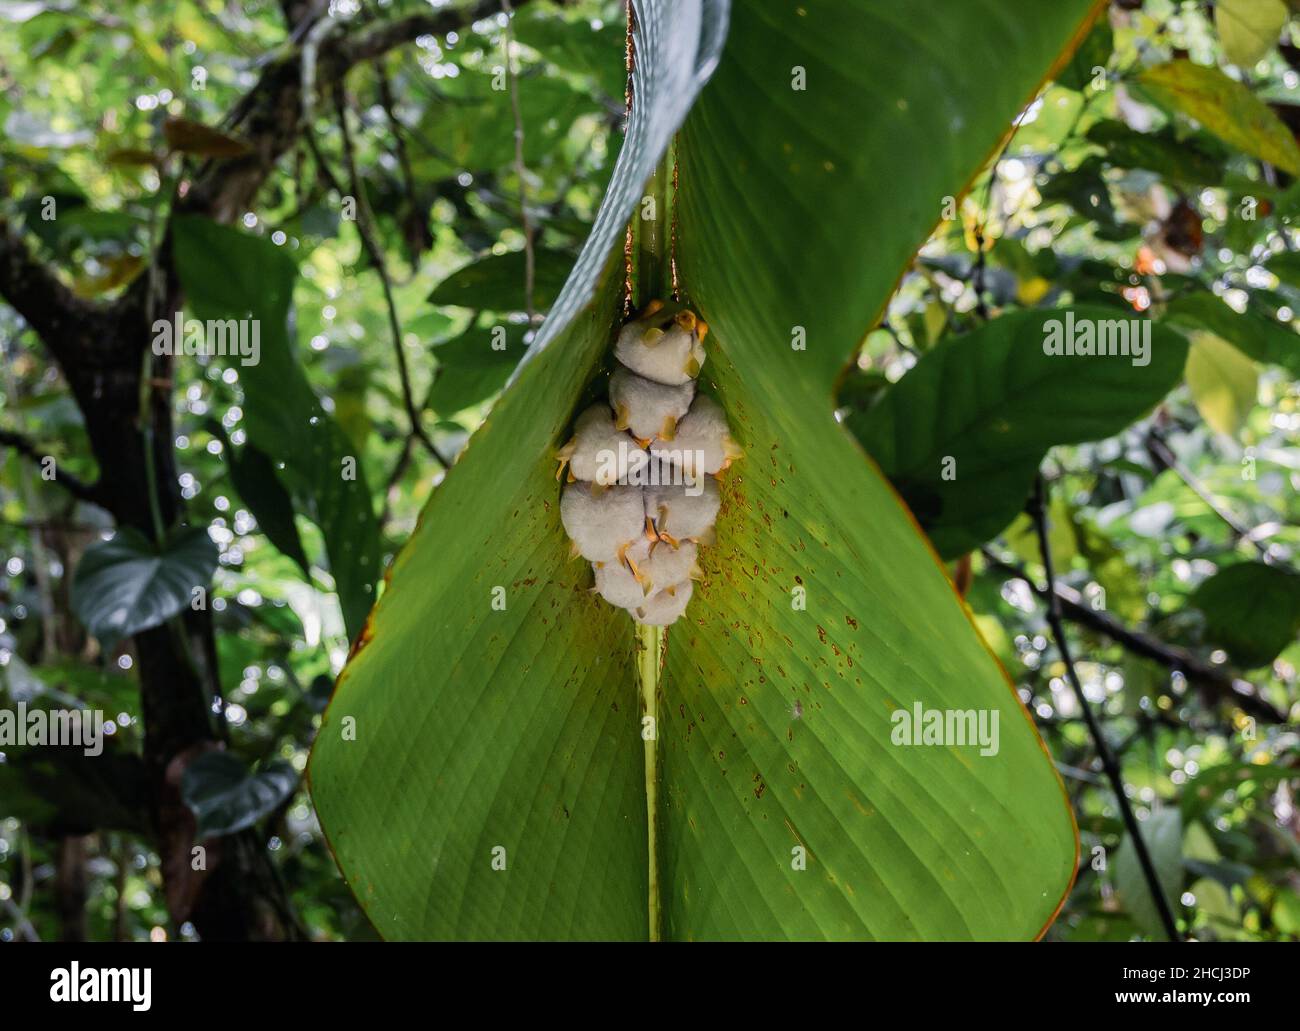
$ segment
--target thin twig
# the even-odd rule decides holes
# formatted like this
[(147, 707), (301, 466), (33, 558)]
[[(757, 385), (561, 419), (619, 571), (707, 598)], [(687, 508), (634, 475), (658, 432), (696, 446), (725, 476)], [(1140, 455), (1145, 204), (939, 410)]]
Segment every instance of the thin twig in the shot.
[(1172, 911), (1164, 891), (1160, 884), (1151, 856), (1125, 792), (1121, 771), (1085, 694), (1071, 655), (1062, 619), (1060, 600), (1055, 590), (1054, 573), (1047, 522), (1044, 481), (1041, 472), (1037, 478), (1029, 509), (1035, 528), (1046, 579), (1047, 619), (1070, 684), (1121, 812), (1126, 827), (1163, 926), (1170, 941), (1180, 940)]
[[(355, 200), (358, 232), (363, 245), (381, 280), (395, 353), (404, 404), (410, 425), (410, 431), (436, 461), (443, 461), (435, 446), (423, 428), (412, 390), (409, 371), (404, 350), (403, 334), (384, 255), (375, 236), (373, 216), (357, 167), (352, 137), (348, 122), (348, 102), (342, 85), (336, 92), (336, 108), (342, 137), (344, 161), (349, 180), (351, 193)], [(326, 165), (311, 133), (307, 131), (306, 136), (322, 169), (340, 194), (338, 182)]]
[(519, 96), (518, 78), (513, 65), (512, 51), (513, 37), (513, 10), (510, 0), (501, 0), (502, 8), (507, 18), (504, 41), (505, 53), (505, 70), (510, 96), (514, 125), (515, 160), (514, 164), (518, 185), (521, 224), (524, 237), (525, 271), (525, 308), (530, 328), (535, 320), (534, 300), (535, 280), (535, 230), (528, 211), (527, 172), (524, 155), (525, 135)]
[[(89, 484), (70, 474), (59, 469), (52, 481), (79, 500), (102, 506), (99, 483)], [(8, 446), (21, 456), (39, 465), (49, 456), (49, 451), (44, 451), (28, 438), (18, 432), (0, 429), (0, 445)]]
[(86, 533), (91, 534), (100, 532), (104, 527), (88, 523), (75, 522), (63, 519), (22, 519), (14, 520), (0, 519), (0, 526), (33, 531), (54, 531), (68, 533)]
[[(1287, 715), (1253, 692), (1253, 687), (1226, 668), (1208, 663), (1189, 651), (1128, 627), (1108, 612), (1094, 608), (1076, 591), (1064, 584), (1055, 583), (1054, 593), (1064, 618), (1108, 637), (1131, 653), (1159, 663), (1169, 669), (1181, 673), (1192, 683), (1214, 692), (1223, 701), (1239, 707), (1242, 711), (1273, 724), (1286, 724)], [(1046, 590), (1035, 583), (1023, 568), (1000, 558), (987, 548), (981, 552), (990, 566), (1025, 582), (1036, 595), (1047, 601)]]
[(333, 15), (327, 14), (311, 26), (302, 47), (300, 58), (300, 70), (301, 122), (304, 130), (310, 130), (315, 116), (315, 103), (317, 92), (317, 67), (320, 48), (325, 39), (340, 23)]
[(403, 437), (402, 446), (397, 460), (394, 464), (386, 483), (383, 498), (383, 506), (379, 520), (381, 532), (391, 517), (391, 497), (392, 493), (404, 475), (409, 465), (412, 454), (414, 438), (409, 434)]
[[(402, 178), (410, 215), (403, 223), (403, 235), (407, 245), (411, 270), (403, 285), (413, 279), (418, 272), (420, 253), (430, 245), (431, 241), (428, 228), (427, 209), (422, 210), (408, 148), (404, 126), (396, 115), (396, 101), (385, 63), (382, 58), (376, 58), (372, 63), (377, 81), (380, 104), (386, 119), (388, 131), (393, 141), (393, 152), (397, 159)], [(413, 241), (411, 230), (418, 227), (419, 237)], [(365, 119), (362, 113), (358, 112), (364, 127)]]
[[(381, 533), (392, 516), (391, 507), (391, 493), (404, 475), (409, 465), (412, 454), (415, 437), (414, 433), (408, 433), (403, 440), (402, 448), (385, 485), (383, 506), (379, 520)], [(424, 401), (420, 407), (421, 411), (427, 410), (431, 401), (434, 387), (441, 369), (437, 368), (434, 372)], [(440, 451), (436, 451), (434, 456), (441, 465), (444, 470), (449, 469), (455, 458), (448, 458)], [(468, 324), (471, 329), (476, 324), (480, 313), (476, 311)]]
[(1275, 564), (1277, 560), (1271, 546), (1256, 538), (1253, 529), (1242, 523), (1215, 498), (1179, 460), (1158, 432), (1153, 427), (1146, 436), (1146, 447), (1155, 463), (1174, 472), (1183, 482), (1233, 533), (1235, 542), (1243, 539), (1254, 546), (1265, 563)]

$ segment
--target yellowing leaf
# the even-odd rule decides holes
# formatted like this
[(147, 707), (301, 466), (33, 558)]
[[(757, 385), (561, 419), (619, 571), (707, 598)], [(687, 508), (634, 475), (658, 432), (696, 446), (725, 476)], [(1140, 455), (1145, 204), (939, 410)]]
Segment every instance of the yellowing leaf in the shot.
[(1188, 60), (1178, 60), (1146, 69), (1139, 77), (1139, 82), (1154, 99), (1164, 106), (1195, 119), (1207, 130), (1232, 146), (1274, 165), (1294, 175), (1300, 175), (1300, 145), (1276, 114), (1244, 85), (1230, 78), (1219, 69), (1195, 64)]
[(173, 151), (210, 158), (232, 158), (247, 155), (252, 149), (243, 141), (197, 122), (182, 118), (168, 118), (162, 129), (169, 147)]
[(1245, 68), (1253, 67), (1276, 43), (1289, 15), (1287, 7), (1283, 0), (1219, 0), (1215, 8), (1215, 24), (1227, 57), (1232, 63)]
[(1207, 423), (1220, 434), (1236, 435), (1256, 401), (1258, 376), (1256, 363), (1221, 338), (1213, 334), (1201, 332), (1194, 335), (1185, 370), (1185, 378), (1196, 406)]
[[(1053, 565), (1057, 571), (1069, 570), (1078, 552), (1078, 542), (1070, 505), (1061, 497), (1053, 496), (1048, 507), (1048, 539)], [(1022, 513), (1004, 532), (1003, 537), (1008, 548), (1026, 563), (1041, 563), (1041, 551), (1034, 520), (1027, 514)]]
[(75, 285), (75, 292), (81, 297), (96, 297), (110, 292), (132, 281), (144, 266), (144, 259), (138, 256), (124, 255), (107, 259), (104, 263), (105, 271), (100, 275), (91, 278), (79, 279)]
[(927, 335), (927, 344), (933, 344), (941, 337), (947, 326), (947, 313), (945, 308), (939, 301), (933, 301), (924, 309), (924, 323)]
[(105, 154), (105, 161), (108, 165), (118, 167), (145, 166), (156, 166), (160, 158), (151, 151), (140, 148), (115, 148)]
[(1221, 932), (1229, 932), (1240, 925), (1241, 921), (1240, 909), (1223, 885), (1207, 876), (1192, 883), (1191, 892), (1195, 898), (1197, 909), (1209, 920), (1210, 926)]
[(961, 210), (964, 239), (967, 249), (973, 252), (990, 251), (1002, 234), (1002, 226), (993, 220), (992, 216), (982, 212), (969, 197), (968, 197)]
[(1017, 290), (1017, 300), (1023, 305), (1032, 307), (1050, 291), (1052, 283), (1043, 277), (1033, 277), (1020, 283)]

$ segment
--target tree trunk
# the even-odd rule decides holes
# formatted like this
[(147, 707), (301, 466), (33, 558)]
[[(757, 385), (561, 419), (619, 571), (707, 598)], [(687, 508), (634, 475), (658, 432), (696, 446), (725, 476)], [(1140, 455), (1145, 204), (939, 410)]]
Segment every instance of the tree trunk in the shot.
[[(180, 782), (185, 766), (199, 754), (224, 746), (211, 611), (206, 605), (164, 625), (139, 633), (131, 640), (141, 686), (145, 761), (152, 789), (152, 821), (159, 849), (169, 912), (178, 924), (189, 920), (203, 939), (278, 940), (301, 936), (261, 840), (253, 828), (231, 837), (202, 843), (202, 852), (195, 853), (195, 819), (181, 799)], [(147, 288), (134, 291), (79, 350), (104, 356), (103, 363), (65, 368), (100, 469), (100, 498), (120, 526), (132, 527), (151, 539), (156, 535), (152, 504), (156, 504), (164, 530), (184, 517), (174, 457), (172, 410), (172, 358), (152, 356)], [(141, 427), (141, 378), (148, 360), (150, 380), (146, 410), (150, 434)], [(169, 318), (181, 301), (175, 290), (157, 309), (157, 318)], [(151, 484), (145, 446), (151, 438), (155, 480)], [(159, 261), (170, 260), (165, 246)]]

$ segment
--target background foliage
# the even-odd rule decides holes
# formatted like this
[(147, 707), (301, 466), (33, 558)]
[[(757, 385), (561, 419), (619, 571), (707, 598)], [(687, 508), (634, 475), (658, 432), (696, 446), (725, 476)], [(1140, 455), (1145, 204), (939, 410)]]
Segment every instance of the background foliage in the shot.
[[(208, 163), (250, 144), (226, 122), (245, 93), (274, 78), (299, 3), (47, 4), (0, 2), (0, 212), (7, 228), (86, 303), (114, 303), (149, 281), (160, 241), (196, 315), (261, 317), (263, 363), (244, 370), (180, 359), (157, 394), (169, 407), (175, 486), (188, 528), (163, 541), (114, 529), (95, 486), (124, 475), (95, 448), (76, 368), (54, 361), (28, 315), (38, 282), (0, 276), (4, 467), (0, 471), (0, 681), (6, 704), (85, 705), (115, 714), (111, 748), (98, 760), (6, 749), (0, 768), (0, 934), (5, 938), (194, 938), (203, 928), (169, 916), (166, 827), (148, 796), (164, 773), (151, 767), (140, 628), (179, 625), (188, 594), (156, 587), (211, 578), (213, 717), (226, 750), (192, 762), (177, 794), (205, 835), (264, 852), (293, 912), (280, 929), (322, 940), (374, 935), (334, 868), (299, 778), (329, 689), (398, 545), (515, 365), (534, 315), (552, 303), (596, 212), (623, 125), (623, 11), (618, 3), (521, 4), (512, 27), (516, 89), (492, 88), (505, 67), (506, 21), (495, 6), (352, 66), (344, 115), (318, 96), (308, 132), (274, 158), (255, 198), (215, 226), (206, 211), (181, 212), (230, 186)], [(1296, 814), (1297, 510), (1300, 350), (1296, 347), (1300, 62), (1286, 3), (1129, 1), (1112, 3), (1071, 62), (1021, 115), (1010, 141), (921, 251), (837, 390), (841, 414), (914, 509), (1033, 714), (1066, 781), (1084, 840), (1079, 880), (1049, 938), (1127, 940), (1163, 933), (1044, 617), (1042, 563), (1026, 503), (1040, 462), (1050, 491), (1051, 553), (1078, 672), (1116, 754), (1183, 932), (1204, 939), (1300, 938), (1300, 815)], [(1125, 397), (1100, 362), (1096, 374), (1063, 384), (998, 360), (998, 338), (1021, 314), (1070, 302), (1141, 312), (1188, 353), (1161, 397)], [(359, 26), (428, 13), (428, 4), (361, 4)], [(955, 482), (911, 475), (934, 464), (893, 444), (958, 456)], [(483, 344), (498, 323), (517, 331), (501, 352)], [(533, 235), (534, 288), (525, 289), (523, 247)], [(342, 196), (359, 198), (359, 222), (343, 217)], [(114, 605), (132, 586), (151, 605)], [(346, 457), (357, 459), (354, 481), (333, 474)], [(44, 455), (57, 459), (58, 479), (41, 478)]]

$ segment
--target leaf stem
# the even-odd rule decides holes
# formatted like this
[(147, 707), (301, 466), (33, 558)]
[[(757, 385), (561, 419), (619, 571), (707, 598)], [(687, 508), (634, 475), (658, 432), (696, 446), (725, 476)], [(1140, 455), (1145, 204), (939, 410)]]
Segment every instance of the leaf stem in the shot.
[(653, 299), (664, 299), (672, 288), (670, 242), (671, 236), (673, 197), (672, 189), (675, 148), (670, 142), (668, 153), (647, 182), (642, 200), (633, 217), (636, 239), (636, 294), (638, 306), (643, 306)]
[[(640, 308), (655, 299), (664, 299), (672, 287), (670, 238), (675, 170), (675, 147), (672, 143), (645, 185), (642, 199), (632, 217), (627, 237), (625, 298)], [(658, 698), (661, 673), (666, 652), (667, 635), (664, 627), (635, 625), (637, 677), (641, 705), (646, 799), (648, 865), (648, 924), (650, 941), (663, 941), (663, 919), (660, 886), (658, 787), (660, 772), (658, 748)], [(632, 105), (631, 75), (636, 52), (633, 43), (634, 12), (630, 0), (627, 4), (628, 26), (628, 106)]]
[(638, 625), (635, 631), (637, 651), (637, 679), (641, 704), (646, 796), (648, 862), (648, 921), (650, 941), (661, 941), (663, 932), (659, 877), (658, 820), (657, 800), (659, 775), (658, 738), (658, 694), (665, 636), (664, 628)]

